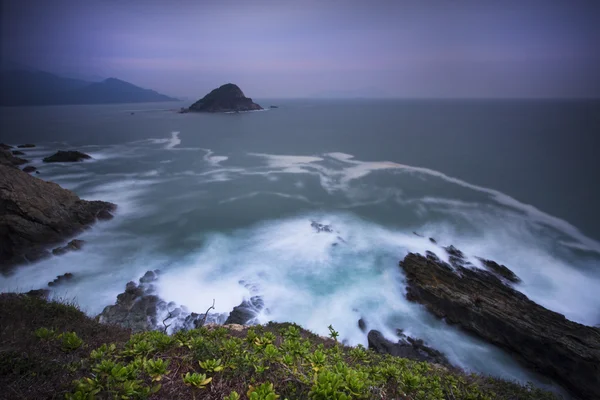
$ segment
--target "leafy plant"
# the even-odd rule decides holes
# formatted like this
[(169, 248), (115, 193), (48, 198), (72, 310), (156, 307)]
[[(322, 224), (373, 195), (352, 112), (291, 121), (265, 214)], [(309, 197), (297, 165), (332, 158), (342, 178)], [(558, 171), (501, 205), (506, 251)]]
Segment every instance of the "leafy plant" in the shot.
[(331, 324), (330, 326), (329, 324), (328, 328), (330, 332), (330, 334), (329, 336), (337, 342), (337, 338), (339, 337), (339, 332), (335, 331)]
[(240, 400), (240, 396), (236, 391), (232, 391), (228, 396), (223, 399), (225, 400)]
[(200, 367), (209, 372), (218, 372), (223, 370), (223, 366), (221, 364), (221, 359), (210, 359), (203, 362), (199, 362)]
[(157, 359), (155, 360), (148, 360), (145, 364), (145, 370), (148, 375), (152, 378), (152, 381), (160, 381), (162, 378), (162, 376), (167, 374), (170, 372), (167, 369), (169, 362), (162, 359)]
[(41, 327), (43, 328), (38, 328), (35, 332), (35, 336), (40, 339), (44, 340), (48, 340), (53, 339), (55, 335), (55, 331), (52, 329), (47, 329), (49, 328)]
[(212, 377), (207, 378), (205, 374), (193, 373), (188, 372), (183, 378), (184, 384), (198, 388), (203, 389), (212, 381)]
[(106, 345), (108, 344), (104, 344), (97, 349), (93, 350), (90, 354), (90, 358), (94, 360), (98, 360), (102, 359), (115, 352), (116, 348), (115, 344)]
[(76, 332), (67, 332), (60, 335), (61, 340), (61, 344), (62, 350), (66, 352), (70, 352), (79, 349), (83, 344), (83, 340), (77, 336)]
[(247, 394), (249, 400), (275, 400), (279, 398), (279, 395), (276, 394), (273, 388), (273, 383), (264, 383), (257, 387), (250, 385)]

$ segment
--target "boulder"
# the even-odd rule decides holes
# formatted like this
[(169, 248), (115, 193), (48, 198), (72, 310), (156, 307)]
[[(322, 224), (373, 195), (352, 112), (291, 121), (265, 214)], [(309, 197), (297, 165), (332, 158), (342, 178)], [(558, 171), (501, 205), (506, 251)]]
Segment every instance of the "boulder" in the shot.
[(19, 145), (16, 147), (21, 148), (32, 148), (37, 147), (33, 144), (21, 144), (23, 145)]
[(409, 253), (400, 264), (406, 275), (408, 299), (422, 304), (434, 315), (510, 352), (524, 364), (556, 381), (581, 398), (600, 398), (600, 329), (586, 326), (570, 321), (560, 314), (542, 307), (511, 287), (490, 271), (459, 266), (449, 267), (445, 264), (418, 254)]
[(48, 163), (53, 162), (79, 162), (87, 159), (91, 159), (91, 156), (81, 152), (77, 151), (69, 150), (71, 151), (59, 151), (53, 155), (45, 158), (44, 157), (43, 161)]
[(232, 83), (228, 83), (215, 89), (192, 105), (189, 109), (189, 111), (201, 112), (222, 112), (241, 111), (262, 110), (261, 106), (253, 102), (251, 98), (247, 98), (238, 86)]
[(48, 248), (58, 244), (82, 231), (88, 226), (96, 221), (98, 214), (103, 211), (110, 212), (116, 210), (116, 204), (100, 201), (90, 201), (82, 200), (72, 192), (62, 188), (57, 184), (36, 178), (16, 168), (0, 165), (0, 234), (0, 272), (18, 264), (35, 261), (50, 255)]
[(424, 344), (422, 340), (413, 338), (405, 335), (399, 329), (399, 341), (395, 343), (387, 339), (378, 330), (370, 330), (367, 336), (368, 340), (368, 347), (376, 352), (413, 360), (418, 361), (423, 361), (450, 366), (450, 364), (444, 354)]
[(23, 171), (27, 173), (37, 172), (37, 168), (33, 166), (30, 165), (23, 168)]

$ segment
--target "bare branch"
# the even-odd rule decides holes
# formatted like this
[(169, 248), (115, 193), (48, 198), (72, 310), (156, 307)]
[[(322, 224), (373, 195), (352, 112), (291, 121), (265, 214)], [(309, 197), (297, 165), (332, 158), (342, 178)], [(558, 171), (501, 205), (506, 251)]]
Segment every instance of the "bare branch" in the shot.
[(207, 317), (210, 310), (216, 308), (214, 307), (215, 303), (215, 299), (213, 299), (213, 303), (211, 307), (209, 307), (205, 313), (203, 318), (199, 326), (200, 327), (204, 326)]
[(164, 326), (164, 328), (163, 329), (165, 334), (167, 333), (167, 329), (172, 325), (170, 324), (168, 325), (164, 323), (167, 321), (167, 320), (172, 318), (172, 312), (169, 312), (167, 316), (162, 322)]

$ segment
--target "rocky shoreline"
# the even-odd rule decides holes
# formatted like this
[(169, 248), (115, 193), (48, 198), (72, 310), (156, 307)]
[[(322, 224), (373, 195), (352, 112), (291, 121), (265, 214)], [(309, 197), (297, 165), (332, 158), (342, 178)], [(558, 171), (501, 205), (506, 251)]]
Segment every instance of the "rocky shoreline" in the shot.
[[(430, 238), (447, 256), (448, 262), (442, 261), (435, 252), (427, 251), (424, 255), (409, 253), (399, 264), (406, 278), (406, 296), (408, 300), (419, 303), (435, 316), (505, 350), (529, 368), (559, 383), (576, 396), (583, 398), (600, 398), (600, 329), (579, 324), (533, 302), (515, 288), (522, 281), (508, 267), (478, 256), (479, 266), (472, 265), (462, 251), (452, 246), (443, 247)], [(28, 162), (11, 153), (10, 146), (0, 144), (0, 241), (4, 244), (0, 250), (0, 272), (6, 273), (14, 266), (81, 249), (85, 242), (77, 239), (65, 242), (95, 222), (112, 218), (116, 205), (108, 202), (83, 200), (70, 191), (30, 175), (19, 168)], [(253, 325), (259, 313), (267, 312), (263, 299), (255, 293), (228, 313), (213, 313), (209, 303), (203, 314), (157, 296), (156, 285), (160, 279), (160, 270), (149, 271), (136, 282), (128, 282), (114, 304), (107, 306), (97, 318), (98, 322), (127, 328), (134, 332), (157, 330), (171, 333), (196, 328), (206, 324)], [(370, 349), (379, 353), (431, 363), (454, 369), (444, 354), (435, 349), (435, 345), (405, 335), (399, 328), (396, 342), (391, 341), (376, 330), (370, 330), (362, 318), (357, 324), (365, 334)], [(52, 287), (70, 284), (77, 281), (77, 270), (57, 277), (47, 285)], [(309, 221), (316, 234), (337, 234), (332, 227), (315, 221)], [(51, 161), (79, 161), (86, 158), (77, 152), (59, 152), (59, 158)], [(48, 287), (30, 293), (41, 296), (48, 295)]]
[[(6, 149), (7, 145), (2, 145), (0, 152), (0, 241), (3, 245), (0, 249), (0, 272), (7, 273), (12, 267), (50, 257), (52, 253), (59, 255), (72, 250), (78, 250), (83, 245), (83, 241), (72, 241), (65, 246), (55, 248), (51, 253), (51, 249), (64, 243), (68, 239), (80, 233), (97, 221), (111, 219), (117, 206), (111, 202), (82, 200), (78, 196), (54, 183), (45, 181), (29, 175), (34, 169), (26, 167), (26, 171), (20, 170), (19, 166), (29, 161), (15, 156)], [(34, 147), (32, 144), (18, 146), (23, 149)]]

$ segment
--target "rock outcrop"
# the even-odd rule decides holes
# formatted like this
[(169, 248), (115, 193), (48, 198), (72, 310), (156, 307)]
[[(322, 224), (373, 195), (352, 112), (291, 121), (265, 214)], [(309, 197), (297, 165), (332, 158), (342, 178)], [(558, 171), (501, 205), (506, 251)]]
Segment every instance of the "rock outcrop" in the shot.
[(450, 364), (444, 354), (424, 344), (422, 340), (413, 338), (409, 336), (404, 335), (400, 329), (398, 332), (399, 340), (395, 343), (385, 338), (382, 333), (376, 330), (371, 330), (368, 334), (368, 347), (373, 350), (381, 354), (388, 354), (394, 356), (420, 361), (424, 361), (450, 366)]
[(12, 167), (17, 167), (17, 166), (25, 164), (29, 162), (28, 160), (24, 159), (14, 156), (11, 152), (4, 149), (0, 149), (0, 165), (2, 165)]
[(0, 244), (0, 271), (4, 271), (17, 264), (38, 260), (50, 255), (49, 248), (82, 231), (97, 220), (100, 215), (110, 214), (116, 209), (116, 205), (102, 201), (90, 201), (82, 200), (72, 192), (62, 188), (57, 184), (36, 178), (16, 168), (0, 164)]
[(190, 111), (201, 112), (220, 112), (243, 111), (262, 110), (261, 106), (253, 102), (251, 98), (247, 98), (238, 86), (232, 83), (228, 83), (212, 91), (204, 97), (192, 105), (189, 109)]
[(168, 303), (157, 295), (155, 285), (160, 276), (160, 271), (146, 271), (137, 284), (132, 281), (127, 284), (124, 292), (118, 295), (116, 303), (106, 307), (98, 317), (100, 322), (128, 328), (135, 332), (150, 330), (166, 330), (173, 332), (183, 329), (191, 329), (210, 323), (223, 324), (228, 314), (209, 313), (204, 319), (205, 314), (190, 313), (185, 306), (179, 306), (173, 302)]
[(5, 144), (6, 143), (0, 143), (0, 149), (7, 150), (8, 150), (13, 148), (13, 146)]
[(93, 158), (87, 154), (77, 151), (70, 150), (68, 151), (59, 151), (51, 156), (44, 158), (43, 161), (48, 163), (55, 162), (79, 162), (88, 159)]
[[(489, 271), (456, 265), (452, 266), (430, 257), (409, 253), (400, 264), (407, 277), (407, 299), (423, 304), (434, 315), (510, 352), (526, 365), (560, 383), (575, 394), (584, 398), (600, 398), (600, 329), (585, 326), (568, 320), (562, 315), (542, 307), (511, 287), (495, 274)], [(460, 258), (459, 253), (453, 248), (448, 250), (452, 257)]]
[(24, 166), (23, 171), (27, 173), (31, 173), (37, 171), (37, 168), (33, 166), (30, 165), (25, 167)]
[(76, 239), (70, 241), (67, 245), (53, 249), (52, 252), (53, 255), (62, 255), (68, 252), (81, 250), (81, 249), (85, 243), (86, 242), (84, 240)]

